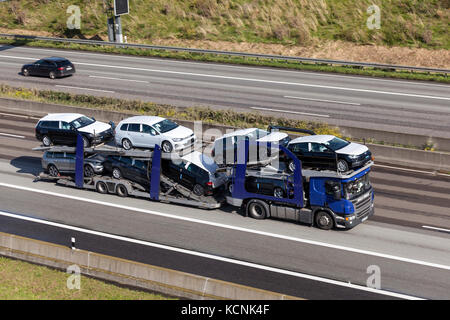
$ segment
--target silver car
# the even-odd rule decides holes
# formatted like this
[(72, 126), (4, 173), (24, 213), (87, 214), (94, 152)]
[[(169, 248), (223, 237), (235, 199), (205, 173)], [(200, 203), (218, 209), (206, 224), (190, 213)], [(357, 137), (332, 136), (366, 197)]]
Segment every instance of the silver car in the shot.
[[(74, 153), (60, 152), (52, 152), (48, 151), (44, 153), (41, 161), (42, 165), (42, 168), (48, 172), (50, 176), (56, 177), (60, 175), (60, 173), (74, 173), (76, 164), (76, 157)], [(104, 168), (102, 164), (105, 159), (100, 155), (92, 155), (84, 159), (84, 177), (91, 177), (97, 174), (101, 174)]]

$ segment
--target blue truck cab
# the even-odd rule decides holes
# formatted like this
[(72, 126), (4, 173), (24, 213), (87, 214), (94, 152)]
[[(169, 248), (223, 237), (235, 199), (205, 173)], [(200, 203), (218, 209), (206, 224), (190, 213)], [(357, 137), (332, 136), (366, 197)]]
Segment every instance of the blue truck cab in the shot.
[[(302, 170), (300, 161), (285, 146), (270, 146), (278, 149), (295, 162), (295, 170), (288, 175), (285, 171), (270, 171), (263, 168), (247, 168), (246, 152), (238, 155), (238, 160), (230, 173), (231, 186), (230, 193), (226, 198), (228, 204), (242, 208), (246, 215), (256, 219), (275, 218), (294, 221), (311, 225), (315, 225), (321, 229), (327, 230), (333, 228), (351, 229), (374, 214), (374, 196), (373, 189), (370, 183), (369, 174), (373, 162), (368, 162), (364, 167), (345, 173), (326, 170)], [(248, 192), (245, 187), (246, 178), (250, 176), (261, 176), (278, 178), (286, 174), (289, 187), (294, 190), (289, 190), (284, 198), (261, 194)], [(245, 141), (245, 145), (241, 146), (240, 150), (248, 150), (249, 143)]]

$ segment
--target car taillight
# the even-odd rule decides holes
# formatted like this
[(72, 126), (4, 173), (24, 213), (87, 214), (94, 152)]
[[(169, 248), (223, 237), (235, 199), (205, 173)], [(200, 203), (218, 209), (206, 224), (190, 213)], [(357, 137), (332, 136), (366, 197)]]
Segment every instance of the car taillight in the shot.
[(212, 157), (215, 157), (215, 149), (213, 148), (211, 152)]
[(211, 187), (213, 187), (213, 182), (210, 181), (206, 183), (206, 186)]
[(62, 71), (63, 69), (64, 71), (64, 67), (59, 67), (58, 70)]

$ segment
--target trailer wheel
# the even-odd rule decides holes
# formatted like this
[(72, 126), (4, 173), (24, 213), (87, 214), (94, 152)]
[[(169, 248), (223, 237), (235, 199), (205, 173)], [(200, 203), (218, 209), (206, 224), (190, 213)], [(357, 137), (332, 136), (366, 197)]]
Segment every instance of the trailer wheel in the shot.
[(315, 218), (316, 226), (320, 229), (325, 230), (329, 230), (333, 227), (334, 223), (332, 216), (327, 212), (325, 211), (320, 211), (316, 214)]
[(102, 194), (106, 194), (108, 191), (106, 183), (102, 181), (100, 181), (96, 184), (96, 188), (97, 192), (101, 193)]
[(247, 215), (255, 219), (261, 220), (266, 218), (268, 215), (269, 209), (267, 203), (263, 201), (257, 200), (251, 200), (247, 205), (246, 209), (247, 213)]
[(128, 195), (128, 191), (125, 185), (121, 184), (118, 184), (116, 188), (116, 192), (118, 196), (123, 197), (127, 197)]

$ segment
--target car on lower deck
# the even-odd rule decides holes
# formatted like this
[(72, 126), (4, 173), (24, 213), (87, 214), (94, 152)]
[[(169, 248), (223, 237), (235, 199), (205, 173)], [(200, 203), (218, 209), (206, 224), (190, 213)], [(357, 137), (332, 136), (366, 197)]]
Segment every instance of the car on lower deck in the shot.
[[(76, 157), (75, 153), (59, 152), (55, 152), (45, 151), (41, 161), (42, 167), (50, 176), (55, 177), (59, 176), (61, 172), (62, 173), (68, 173), (70, 174), (75, 173), (76, 163)], [(102, 164), (104, 160), (105, 160), (103, 156), (94, 154), (84, 159), (84, 171), (83, 173), (85, 177), (91, 177), (97, 174), (101, 174), (104, 168)]]
[(22, 75), (27, 76), (45, 76), (53, 79), (68, 76), (75, 74), (75, 67), (68, 59), (59, 57), (51, 57), (47, 58), (41, 59), (33, 63), (23, 65), (21, 71)]
[(148, 190), (150, 186), (150, 173), (149, 162), (147, 161), (135, 159), (131, 157), (110, 155), (106, 157), (103, 163), (104, 171), (111, 174), (113, 178), (118, 179), (126, 179), (136, 183)]
[(206, 155), (194, 150), (193, 152), (180, 158), (172, 159), (173, 160), (165, 159), (162, 160), (162, 172), (168, 177), (186, 187), (192, 190), (194, 194), (198, 196), (211, 195), (215, 194), (223, 188), (226, 188), (227, 178), (226, 174), (221, 172), (217, 172), (218, 167), (214, 160)]
[(51, 145), (63, 145), (72, 146), (76, 145), (78, 134), (81, 134), (85, 148), (90, 146), (108, 142), (113, 140), (113, 123), (107, 124), (81, 114), (75, 113), (56, 113), (54, 114), (49, 114), (38, 121), (35, 128), (35, 135), (37, 140), (42, 141), (42, 144), (47, 147)]

